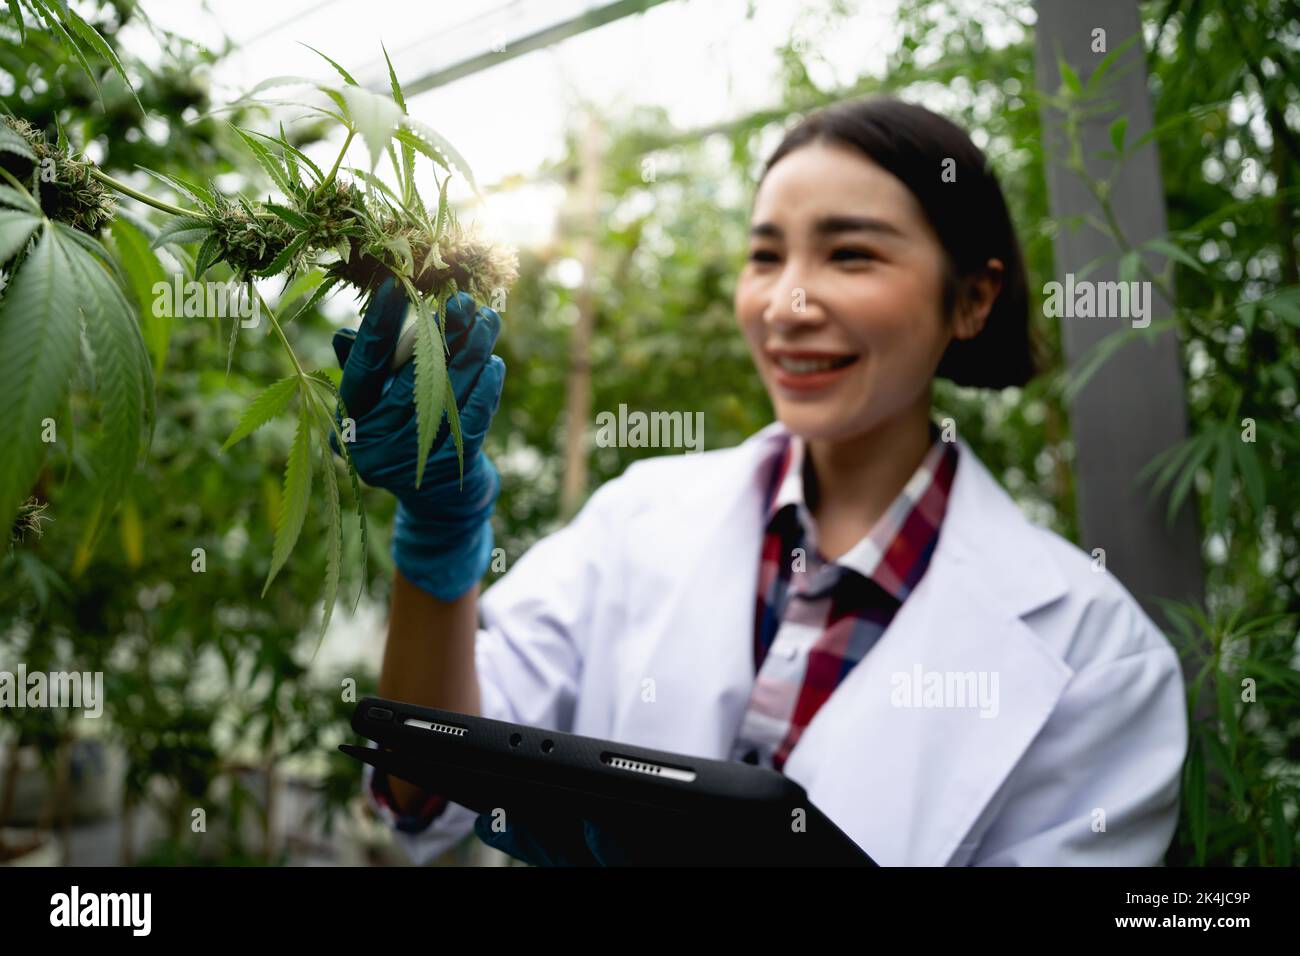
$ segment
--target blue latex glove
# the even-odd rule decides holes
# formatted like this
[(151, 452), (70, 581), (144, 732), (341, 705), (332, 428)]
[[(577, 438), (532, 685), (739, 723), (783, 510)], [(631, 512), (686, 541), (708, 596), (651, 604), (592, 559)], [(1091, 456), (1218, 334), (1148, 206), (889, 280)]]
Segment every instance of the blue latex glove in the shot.
[[(448, 372), (457, 401), (463, 438), (464, 478), (462, 487), (455, 446), (445, 416), (427, 458), (419, 489), (414, 486), (418, 459), (417, 424), (413, 402), (414, 361), (406, 363), (395, 375), (388, 369), (409, 303), (400, 284), (389, 278), (378, 287), (358, 329), (339, 329), (332, 342), (343, 372), (339, 392), (347, 414), (355, 420), (355, 441), (348, 444), (358, 475), (368, 484), (389, 490), (398, 500), (391, 551), (396, 566), (408, 580), (439, 599), (450, 601), (467, 592), (486, 572), (494, 542), (489, 518), (500, 490), (498, 473), (480, 447), (499, 403), (505, 372), (504, 361), (491, 353), (500, 331), (501, 317), (488, 307), (476, 308), (470, 295), (460, 292), (444, 308), (443, 326), (449, 352)], [(339, 450), (333, 434), (330, 443)]]
[(475, 820), (475, 834), (486, 844), (510, 856), (536, 866), (553, 867), (596, 866), (621, 866), (635, 863), (617, 839), (588, 820), (576, 818), (524, 827), (513, 825), (507, 816), (505, 830), (496, 833), (492, 828), (494, 817), (484, 812)]

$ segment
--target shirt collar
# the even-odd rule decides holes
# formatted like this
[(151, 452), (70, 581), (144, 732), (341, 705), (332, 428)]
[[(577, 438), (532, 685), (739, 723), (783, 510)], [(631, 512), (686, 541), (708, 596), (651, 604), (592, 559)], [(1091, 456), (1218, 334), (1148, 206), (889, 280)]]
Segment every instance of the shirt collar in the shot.
[[(897, 496), (871, 529), (853, 548), (830, 563), (855, 572), (874, 581), (901, 602), (910, 589), (888, 565), (885, 558), (918, 503), (928, 497), (920, 517), (932, 524), (932, 534), (936, 534), (943, 515), (956, 457), (956, 444), (942, 441), (938, 427), (930, 423), (932, 443), (924, 458)], [(806, 479), (811, 477), (811, 461), (807, 454), (805, 440), (791, 432), (779, 455), (765, 517), (768, 528), (783, 509), (793, 506), (810, 551), (818, 548), (816, 528), (806, 501)]]

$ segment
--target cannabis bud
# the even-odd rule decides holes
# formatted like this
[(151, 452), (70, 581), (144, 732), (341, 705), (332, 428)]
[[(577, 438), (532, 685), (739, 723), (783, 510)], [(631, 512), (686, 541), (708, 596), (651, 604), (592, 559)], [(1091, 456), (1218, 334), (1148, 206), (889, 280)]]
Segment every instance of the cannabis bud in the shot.
[(10, 115), (2, 115), (0, 119), (0, 134), (9, 131), (16, 135), (35, 157), (35, 161), (13, 149), (6, 149), (0, 139), (0, 166), (21, 182), (30, 185), (33, 196), (38, 198), (44, 214), (51, 220), (64, 223), (79, 231), (94, 235), (113, 217), (116, 205), (111, 190), (91, 175), (91, 163), (74, 158), (47, 141), (44, 133), (27, 121)]

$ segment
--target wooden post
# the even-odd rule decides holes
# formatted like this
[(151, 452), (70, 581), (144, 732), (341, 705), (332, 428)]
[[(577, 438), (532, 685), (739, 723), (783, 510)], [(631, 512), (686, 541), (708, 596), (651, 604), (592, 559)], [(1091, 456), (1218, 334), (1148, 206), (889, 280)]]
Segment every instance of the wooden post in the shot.
[[(1187, 431), (1183, 372), (1176, 333), (1164, 332), (1152, 342), (1138, 341), (1122, 348), (1099, 369), (1073, 403), (1071, 413), (1076, 450), (1081, 537), (1084, 550), (1104, 549), (1106, 570), (1115, 574), (1159, 625), (1168, 626), (1156, 598), (1201, 602), (1204, 593), (1198, 524), (1190, 497), (1171, 526), (1166, 524), (1164, 504), (1149, 500), (1149, 485), (1136, 483), (1136, 474), (1160, 452), (1185, 439)], [(1037, 0), (1037, 83), (1045, 94), (1061, 86), (1058, 53), (1085, 82), (1105, 56), (1131, 37), (1138, 36), (1107, 71), (1104, 107), (1084, 120), (1081, 127), (1084, 162), (1090, 176), (1098, 179), (1111, 171), (1111, 162), (1095, 155), (1111, 147), (1110, 127), (1116, 116), (1127, 116), (1126, 142), (1133, 143), (1152, 129), (1139, 10), (1133, 0)], [(1162, 183), (1155, 145), (1150, 143), (1127, 157), (1110, 193), (1117, 220), (1128, 242), (1135, 247), (1167, 232)], [(1042, 115), (1052, 216), (1060, 221), (1072, 216), (1099, 215), (1097, 203), (1082, 180), (1062, 164), (1066, 153), (1059, 113), (1045, 104)], [(1063, 227), (1054, 238), (1055, 280), (1061, 282), (1097, 258), (1117, 252), (1112, 236), (1083, 222), (1077, 229)], [(1072, 370), (1099, 340), (1131, 324), (1128, 318), (1061, 318), (1065, 356)], [(1094, 282), (1118, 280), (1116, 257), (1085, 277)], [(1150, 320), (1155, 323), (1169, 315), (1169, 305), (1152, 289)], [(1145, 261), (1159, 274), (1164, 260), (1153, 255)]]
[(566, 447), (561, 502), (561, 516), (566, 519), (576, 513), (585, 496), (588, 480), (588, 425), (591, 420), (591, 391), (590, 346), (595, 324), (595, 306), (592, 289), (597, 251), (602, 153), (600, 120), (593, 113), (589, 115), (581, 141), (579, 182), (576, 221), (579, 225), (578, 256), (582, 266), (582, 281), (577, 297), (578, 319), (572, 331), (566, 405)]

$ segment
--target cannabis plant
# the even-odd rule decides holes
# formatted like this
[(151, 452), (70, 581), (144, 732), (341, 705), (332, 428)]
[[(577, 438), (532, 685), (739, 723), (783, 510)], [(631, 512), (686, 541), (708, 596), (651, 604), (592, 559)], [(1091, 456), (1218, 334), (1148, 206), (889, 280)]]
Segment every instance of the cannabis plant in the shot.
[[(0, 518), (13, 525), (56, 435), (83, 346), (99, 400), (103, 435), (91, 450), (92, 472), (103, 494), (88, 537), (94, 543), (153, 436), (153, 367), (117, 264), (97, 236), (116, 216), (115, 193), (129, 196), (173, 217), (158, 232), (153, 246), (168, 246), (196, 280), (223, 262), (256, 303), (291, 362), (294, 374), (268, 385), (248, 406), (223, 451), (295, 405), (296, 429), (283, 480), (284, 497), (263, 594), (284, 565), (298, 540), (311, 501), (315, 452), (319, 452), (329, 539), (322, 635), (332, 613), (341, 572), (342, 508), (330, 436), (346, 461), (365, 555), (366, 524), (357, 475), (348, 452), (347, 414), (337, 391), (337, 372), (303, 369), (282, 327), (342, 286), (359, 290), (365, 303), (389, 276), (401, 284), (413, 308), (416, 326), (414, 396), (420, 461), (416, 482), (445, 416), (463, 470), (463, 441), (439, 318), (449, 298), (464, 290), (480, 303), (499, 303), (518, 275), (514, 251), (497, 247), (459, 221), (447, 201), (447, 187), (455, 170), (479, 193), (467, 162), (443, 136), (411, 116), (386, 50), (391, 96), (372, 93), (335, 61), (316, 50), (342, 80), (335, 86), (287, 76), (262, 83), (237, 105), (304, 105), (259, 97), (269, 89), (310, 85), (323, 99), (305, 109), (344, 128), (344, 145), (326, 171), (287, 139), (282, 124), (274, 135), (232, 126), (279, 195), (262, 199), (224, 195), (213, 182), (199, 183), (144, 170), (189, 203), (182, 207), (131, 187), (77, 155), (62, 129), (54, 143), (19, 116), (0, 116), (0, 263), (6, 283), (0, 307), (0, 420)], [(83, 45), (126, 76), (104, 39), (75, 13), (44, 0), (8, 0), (21, 25), (23, 8), (43, 22), (85, 63)], [(291, 317), (277, 317), (256, 292), (253, 279), (279, 277), (306, 301)], [(427, 206), (415, 183), (417, 158), (432, 161), (438, 198)], [(359, 136), (369, 156), (368, 167), (343, 167), (349, 148)], [(393, 185), (375, 175), (384, 156), (392, 163)], [(232, 354), (241, 322), (235, 320), (230, 343)]]

